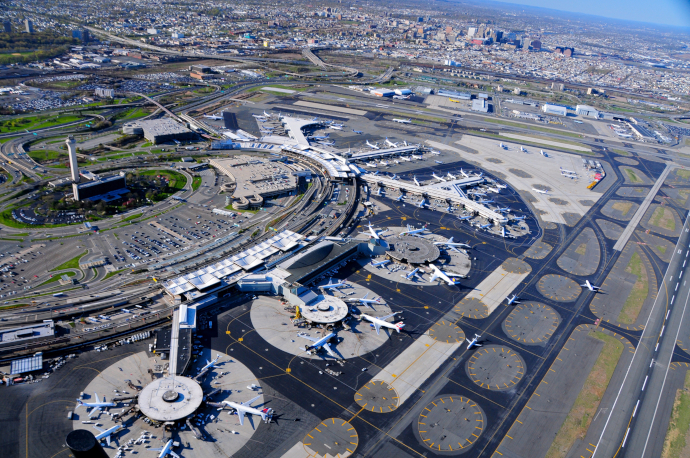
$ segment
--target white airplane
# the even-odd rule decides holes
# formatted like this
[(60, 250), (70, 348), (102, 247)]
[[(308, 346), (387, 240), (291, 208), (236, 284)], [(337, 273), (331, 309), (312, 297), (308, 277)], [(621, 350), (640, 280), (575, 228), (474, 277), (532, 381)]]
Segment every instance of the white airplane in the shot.
[(596, 292), (601, 289), (600, 288), (600, 287), (593, 285), (587, 280), (586, 280), (585, 284), (579, 286), (586, 287), (591, 291)]
[(454, 180), (458, 179), (457, 178), (457, 176), (452, 174), (449, 172), (448, 172), (446, 177), (449, 179)]
[(563, 169), (561, 166), (560, 169), (561, 173), (565, 173), (570, 174), (577, 175), (577, 172), (566, 170), (568, 169)]
[[(369, 230), (370, 236), (376, 239), (380, 239), (379, 231), (375, 230), (373, 226), (372, 227), (371, 222), (368, 222), (370, 223), (366, 226)], [(367, 233), (362, 233), (365, 234)]]
[(379, 267), (384, 266), (391, 262), (390, 260), (384, 260), (380, 261), (377, 262), (373, 261), (372, 261), (371, 265), (374, 267)]
[(427, 199), (423, 198), (422, 199), (417, 206), (420, 208), (424, 208), (425, 205), (427, 205), (426, 200)]
[(361, 298), (356, 298), (346, 299), (345, 302), (352, 303), (359, 303), (363, 305), (365, 305), (373, 309), (372, 303), (380, 304), (381, 302), (380, 303), (381, 298), (379, 297), (375, 299), (367, 299), (368, 295), (368, 293), (367, 293)]
[(150, 448), (147, 450), (154, 451), (161, 451), (157, 458), (164, 458), (169, 455), (173, 457), (174, 458), (180, 458), (179, 455), (172, 451), (173, 444), (173, 440), (171, 438), (165, 445), (165, 446), (157, 448)]
[(400, 195), (396, 200), (396, 201), (400, 201), (404, 199), (404, 194), (400, 194)]
[[(466, 248), (471, 248), (471, 245), (463, 243), (453, 241), (454, 237), (449, 238), (446, 242), (434, 242), (434, 245), (438, 245), (445, 246), (453, 248), (457, 247)], [(471, 218), (469, 217), (462, 217), (465, 218)]]
[(520, 302), (516, 294), (515, 294), (511, 297), (506, 297), (508, 305), (519, 304)]
[(414, 183), (418, 186), (422, 186), (421, 185), (417, 179), (416, 180), (416, 176), (413, 176)]
[(574, 120), (574, 122), (579, 124), (583, 124), (583, 122), (582, 121)]
[(367, 139), (366, 144), (366, 145), (373, 149), (378, 150), (381, 148), (376, 144), (371, 144)]
[(509, 207), (505, 207), (501, 208), (498, 208), (496, 211), (503, 213), (510, 212), (511, 210), (511, 208)]
[(236, 412), (239, 418), (240, 425), (243, 425), (244, 417), (248, 414), (260, 416), (264, 422), (268, 423), (272, 416), (272, 408), (260, 409), (251, 407), (251, 404), (260, 398), (260, 395), (244, 403), (238, 403), (230, 401), (223, 401), (222, 404), (225, 404)]
[(96, 402), (92, 403), (84, 403), (81, 399), (77, 399), (77, 405), (75, 408), (75, 412), (79, 406), (83, 406), (87, 408), (92, 408), (88, 418), (92, 418), (95, 415), (100, 413), (103, 408), (111, 407), (115, 407), (117, 403), (111, 402), (106, 402), (105, 396), (102, 403), (97, 393), (95, 393)]
[(426, 231), (427, 225), (425, 224), (422, 228), (418, 229), (412, 229), (412, 228), (408, 223), (407, 228), (407, 230), (405, 230), (399, 233), (399, 235), (412, 235)]
[(337, 289), (337, 288), (346, 286), (346, 282), (344, 281), (338, 281), (335, 283), (333, 283), (333, 279), (329, 277), (329, 283), (326, 285), (321, 286), (321, 288), (326, 289)]
[(504, 149), (508, 149), (508, 147), (501, 142), (499, 146), (500, 146), (500, 148)]
[(397, 118), (393, 118), (392, 121), (395, 122), (405, 124), (410, 124), (411, 122), (411, 118), (409, 118), (406, 120)]
[(399, 176), (398, 178), (397, 174), (395, 174), (390, 178), (393, 180), (399, 180)]
[(476, 334), (472, 340), (466, 339), (467, 343), (468, 343), (467, 350), (468, 350), (475, 346), (483, 346), (478, 341), (481, 337), (480, 335)]
[(331, 125), (329, 126), (328, 127), (328, 128), (336, 130), (343, 130), (343, 127), (340, 125)]
[(380, 164), (382, 167), (386, 167), (390, 164), (388, 162), (382, 161), (381, 160)]
[(448, 181), (444, 178), (437, 176), (434, 171), (434, 173), (432, 173), (432, 177), (440, 181), (441, 182), (446, 182)]
[(465, 178), (469, 178), (469, 175), (464, 172), (462, 168), (461, 167), (460, 172)]
[(411, 162), (411, 158), (406, 156), (401, 156), (401, 160), (402, 160), (406, 162)]
[(472, 218), (471, 214), (470, 216), (458, 216), (458, 219), (462, 221), (464, 220), (468, 220)]
[(336, 143), (334, 141), (330, 142), (321, 141), (317, 141), (320, 145), (327, 146), (332, 146)]
[(490, 200), (480, 199), (478, 202), (483, 204), (494, 203), (494, 200)]
[(263, 116), (267, 117), (265, 118), (270, 118), (271, 116), (271, 114), (266, 113), (265, 109), (263, 112)]
[(430, 151), (432, 155), (441, 155), (441, 153), (440, 152), (435, 150), (432, 150)]
[(500, 189), (498, 188), (491, 187), (487, 186), (487, 190), (494, 193), (500, 193)]
[(514, 216), (513, 221), (518, 221), (525, 220), (526, 218), (525, 216), (521, 216), (519, 217), (515, 217)]
[(260, 115), (252, 114), (253, 117), (260, 120), (267, 120), (267, 117), (262, 115)]
[(506, 189), (507, 187), (506, 185), (498, 184), (500, 183), (495, 183), (495, 186), (500, 189)]
[(430, 265), (434, 272), (429, 281), (431, 283), (440, 278), (444, 281), (449, 285), (456, 285), (460, 283), (459, 281), (455, 281), (450, 277), (459, 276), (461, 275), (453, 274), (451, 272), (450, 276), (446, 273), (441, 270), (433, 264)]
[(521, 145), (520, 150), (522, 152), (529, 152), (522, 146)]
[(536, 189), (537, 188), (532, 188), (532, 190), (538, 193), (543, 194), (548, 194), (548, 191), (544, 190)]
[(393, 313), (379, 318), (370, 316), (365, 314), (361, 314), (361, 319), (371, 322), (371, 326), (375, 328), (378, 335), (382, 327), (394, 329), (399, 333), (404, 328), (405, 324), (401, 321), (397, 323), (390, 323), (384, 320), (394, 316), (399, 312), (395, 312)]
[(319, 348), (324, 348), (331, 357), (338, 359), (340, 359), (336, 353), (332, 350), (328, 341), (336, 336), (336, 333), (331, 333), (319, 339), (315, 338), (299, 333), (298, 336), (304, 338), (313, 342), (313, 345), (305, 345), (305, 351), (309, 354), (315, 354)]
[(435, 162), (439, 164), (443, 164), (444, 162), (439, 160), (435, 160)]
[(359, 134), (357, 135), (363, 134), (363, 131), (358, 131), (353, 129), (352, 131), (356, 134)]
[(547, 153), (542, 150), (540, 150), (541, 155), (545, 157), (549, 157)]
[(200, 372), (202, 372), (207, 369), (210, 368), (212, 368), (220, 358), (220, 354), (217, 354), (216, 358), (214, 360), (210, 361), (207, 360), (207, 364), (202, 368), (201, 368)]
[(94, 428), (101, 432), (95, 436), (96, 440), (100, 440), (105, 439), (108, 446), (110, 446), (111, 439), (111, 435), (115, 433), (121, 429), (123, 429), (123, 425), (116, 425), (106, 430), (98, 427), (94, 425)]
[(407, 274), (401, 274), (401, 277), (403, 277), (409, 280), (415, 279), (414, 278), (415, 276), (419, 270), (419, 268), (415, 268), (415, 269)]
[(480, 230), (481, 229), (487, 229), (493, 226), (491, 223), (487, 223), (489, 224), (479, 225)]
[(396, 148), (398, 145), (397, 143), (391, 142), (386, 136), (385, 140), (386, 144), (392, 148)]
[(365, 165), (368, 167), (375, 168), (379, 165), (378, 164), (374, 162), (370, 162)]
[(407, 100), (411, 97), (409, 96), (395, 95), (394, 94), (393, 99), (403, 100)]
[(214, 120), (222, 120), (223, 118), (222, 116), (212, 115), (204, 115), (204, 118), (206, 118)]
[(326, 134), (325, 136), (320, 136), (316, 135), (308, 136), (307, 139), (314, 140), (324, 140), (328, 139), (330, 134)]

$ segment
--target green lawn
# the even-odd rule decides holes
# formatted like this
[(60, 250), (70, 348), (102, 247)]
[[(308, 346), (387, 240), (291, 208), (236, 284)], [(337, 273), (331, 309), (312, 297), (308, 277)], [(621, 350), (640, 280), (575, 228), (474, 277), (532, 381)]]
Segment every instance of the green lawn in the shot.
[(140, 173), (141, 176), (162, 176), (166, 177), (169, 181), (168, 186), (171, 190), (170, 194), (173, 194), (178, 191), (183, 190), (187, 182), (186, 176), (181, 173), (175, 171), (169, 170), (148, 170)]
[(107, 280), (108, 279), (116, 275), (123, 273), (126, 269), (119, 269), (121, 270), (114, 271), (107, 273), (103, 279), (101, 281)]
[(195, 192), (199, 188), (202, 182), (202, 178), (200, 177), (196, 177), (196, 175), (193, 179), (192, 186), (192, 188)]
[(568, 136), (576, 138), (581, 138), (580, 134), (559, 130), (534, 126), (527, 124), (517, 123), (488, 117), (483, 119), (483, 121), (514, 127), (522, 128), (526, 128), (528, 129), (551, 134)]
[(67, 269), (79, 269), (79, 261), (82, 257), (88, 253), (88, 250), (75, 257), (56, 267), (50, 270), (51, 272), (56, 271)]
[(686, 454), (680, 455), (686, 448), (686, 437), (687, 433), (690, 429), (690, 371), (686, 371), (684, 386), (676, 392), (672, 413), (665, 439), (661, 458), (679, 458)]
[(637, 279), (632, 290), (618, 316), (618, 321), (625, 324), (631, 324), (635, 322), (640, 312), (642, 306), (647, 297), (649, 290), (649, 284), (646, 270), (639, 255), (636, 251), (632, 256), (625, 270), (628, 273), (636, 275)]
[(65, 114), (54, 116), (43, 114), (41, 115), (18, 117), (13, 119), (0, 122), (0, 133), (8, 133), (49, 127), (72, 122), (82, 119), (81, 117), (69, 114)]
[(54, 161), (58, 160), (62, 157), (67, 160), (67, 154), (66, 152), (47, 150), (33, 150), (28, 152), (28, 155), (35, 161), (39, 163)]
[(50, 278), (46, 281), (37, 286), (40, 286), (38, 287), (48, 284), (59, 281), (61, 279), (62, 275), (66, 275), (71, 278), (75, 276), (76, 274), (72, 272), (67, 272), (63, 274), (54, 274), (52, 278)]

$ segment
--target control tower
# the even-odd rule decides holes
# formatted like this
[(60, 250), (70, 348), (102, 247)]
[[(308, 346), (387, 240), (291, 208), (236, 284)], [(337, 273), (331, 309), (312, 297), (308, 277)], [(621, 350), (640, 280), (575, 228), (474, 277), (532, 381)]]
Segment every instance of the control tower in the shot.
[(69, 135), (65, 141), (68, 151), (70, 167), (71, 174), (71, 178), (74, 183), (80, 183), (80, 178), (77, 159), (76, 152), (76, 141), (72, 135)]

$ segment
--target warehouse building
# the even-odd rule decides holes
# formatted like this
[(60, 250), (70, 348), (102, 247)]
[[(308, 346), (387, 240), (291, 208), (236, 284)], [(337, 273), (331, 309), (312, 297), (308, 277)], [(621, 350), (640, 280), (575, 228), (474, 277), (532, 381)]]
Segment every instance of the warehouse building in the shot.
[(542, 110), (545, 114), (563, 116), (567, 116), (567, 110), (565, 107), (556, 105), (549, 104), (545, 104), (542, 106)]
[(599, 118), (599, 114), (598, 110), (593, 107), (585, 105), (577, 105), (576, 108), (576, 114), (582, 116), (586, 116), (594, 118)]
[(185, 126), (169, 118), (152, 120), (140, 121), (136, 123), (143, 129), (144, 137), (154, 144), (158, 144), (175, 140), (180, 141), (184, 141), (196, 139), (196, 134)]

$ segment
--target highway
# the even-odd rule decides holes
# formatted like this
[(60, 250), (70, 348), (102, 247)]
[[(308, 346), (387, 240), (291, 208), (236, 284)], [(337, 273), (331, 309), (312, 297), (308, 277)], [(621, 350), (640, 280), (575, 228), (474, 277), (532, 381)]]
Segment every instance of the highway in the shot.
[[(664, 393), (671, 361), (683, 320), (690, 302), (690, 285), (687, 281), (686, 270), (690, 269), (690, 218), (686, 218), (682, 234), (679, 239), (638, 345), (610, 410), (594, 452), (591, 458), (609, 458), (615, 456), (642, 458), (651, 458), (660, 456), (666, 429), (658, 430), (670, 413), (668, 402), (673, 403), (673, 396), (669, 393)], [(666, 411), (662, 416), (660, 409)], [(661, 406), (662, 400), (667, 405)]]

